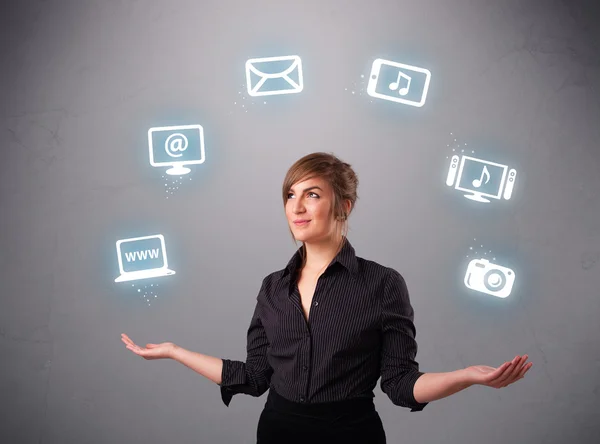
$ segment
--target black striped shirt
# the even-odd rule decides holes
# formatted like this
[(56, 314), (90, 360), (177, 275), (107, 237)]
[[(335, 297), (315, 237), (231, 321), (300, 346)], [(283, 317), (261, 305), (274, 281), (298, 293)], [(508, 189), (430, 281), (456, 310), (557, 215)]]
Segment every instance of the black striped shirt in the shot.
[(223, 402), (228, 406), (234, 394), (241, 393), (259, 397), (272, 386), (277, 393), (291, 401), (308, 404), (344, 400), (361, 397), (374, 398), (373, 390), (381, 376), (381, 388), (393, 404), (419, 412), (428, 404), (416, 402), (413, 393), (414, 384), (422, 374), (416, 361), (417, 345), (415, 338), (414, 314), (404, 278), (393, 269), (356, 256), (353, 246), (345, 238), (344, 246), (317, 281), (307, 322), (303, 311), (296, 281), (301, 260), (300, 248), (284, 269), (270, 274), (263, 280), (247, 334), (247, 362), (223, 359), (221, 394)]

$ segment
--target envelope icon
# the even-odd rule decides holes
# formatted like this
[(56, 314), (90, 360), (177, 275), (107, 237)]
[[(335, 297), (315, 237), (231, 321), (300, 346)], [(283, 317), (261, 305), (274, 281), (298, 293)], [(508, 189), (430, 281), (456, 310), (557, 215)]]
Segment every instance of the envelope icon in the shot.
[(303, 77), (301, 60), (299, 56), (281, 56), (279, 57), (257, 58), (247, 60), (245, 64), (248, 94), (253, 97), (297, 93), (303, 91)]

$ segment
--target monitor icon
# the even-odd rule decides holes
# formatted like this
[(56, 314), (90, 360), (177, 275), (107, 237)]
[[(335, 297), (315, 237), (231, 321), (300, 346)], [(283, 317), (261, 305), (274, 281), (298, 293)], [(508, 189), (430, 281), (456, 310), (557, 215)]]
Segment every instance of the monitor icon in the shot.
[(476, 202), (490, 203), (488, 198), (499, 199), (502, 197), (507, 200), (511, 198), (517, 172), (515, 169), (508, 169), (508, 166), (464, 155), (460, 159), (458, 155), (452, 156), (446, 181), (446, 185), (450, 186), (454, 185), (455, 189), (468, 193), (463, 196)]
[(204, 134), (202, 125), (182, 125), (176, 126), (153, 127), (149, 129), (148, 136), (150, 163), (153, 167), (170, 166), (166, 173), (170, 175), (183, 175), (192, 171), (184, 165), (201, 164), (205, 161), (204, 140)]
[(122, 282), (173, 275), (175, 271), (169, 269), (166, 252), (164, 236), (160, 234), (148, 236), (118, 240), (116, 244), (120, 275), (115, 280), (115, 282)]

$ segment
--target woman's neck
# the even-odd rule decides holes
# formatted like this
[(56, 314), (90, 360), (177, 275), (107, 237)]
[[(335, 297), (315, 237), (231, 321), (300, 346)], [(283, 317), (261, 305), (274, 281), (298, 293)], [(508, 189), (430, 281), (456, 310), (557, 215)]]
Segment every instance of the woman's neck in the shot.
[(319, 273), (323, 272), (335, 257), (337, 255), (340, 244), (343, 240), (343, 238), (339, 238), (317, 243), (304, 243), (306, 258), (306, 262), (303, 268), (306, 271), (310, 273)]

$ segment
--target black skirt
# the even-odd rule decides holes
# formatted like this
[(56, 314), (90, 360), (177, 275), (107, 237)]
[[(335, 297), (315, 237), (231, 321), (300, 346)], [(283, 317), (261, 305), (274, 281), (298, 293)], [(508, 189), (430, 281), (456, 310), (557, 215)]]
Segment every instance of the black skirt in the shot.
[(270, 388), (266, 404), (258, 422), (257, 435), (257, 444), (330, 444), (339, 442), (345, 444), (386, 444), (386, 437), (381, 419), (375, 408), (372, 398), (353, 399), (345, 401), (311, 404), (302, 404), (287, 400)]

